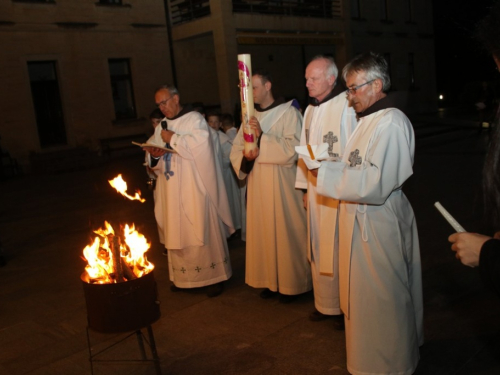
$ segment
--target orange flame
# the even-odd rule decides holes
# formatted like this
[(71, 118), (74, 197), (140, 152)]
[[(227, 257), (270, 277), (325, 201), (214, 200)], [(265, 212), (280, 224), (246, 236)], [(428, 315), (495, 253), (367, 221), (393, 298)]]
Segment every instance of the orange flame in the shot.
[[(85, 269), (89, 277), (90, 282), (100, 284), (115, 283), (114, 267), (109, 240), (109, 237), (114, 235), (114, 231), (111, 225), (105, 220), (105, 229), (99, 229), (93, 232), (98, 234), (91, 245), (87, 245), (83, 250), (83, 254), (88, 263)], [(126, 224), (123, 230), (123, 238), (126, 240), (120, 244), (120, 255), (122, 260), (137, 278), (149, 273), (154, 269), (154, 265), (146, 259), (145, 253), (149, 250), (151, 244), (147, 242), (146, 237), (137, 231), (134, 224), (130, 225)]]
[(126, 193), (127, 188), (127, 184), (123, 179), (121, 174), (120, 174), (112, 180), (108, 180), (108, 181), (112, 187), (116, 189), (119, 193), (131, 200), (138, 200), (142, 203), (144, 203), (146, 199), (141, 198), (139, 189), (136, 193), (135, 196), (131, 196)]

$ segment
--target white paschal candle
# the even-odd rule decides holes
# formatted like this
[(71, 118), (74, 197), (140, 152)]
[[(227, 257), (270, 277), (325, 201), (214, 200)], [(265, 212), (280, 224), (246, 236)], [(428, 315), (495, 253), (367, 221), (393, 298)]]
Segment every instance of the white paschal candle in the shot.
[(251, 78), (252, 78), (251, 62), (251, 58), (250, 54), (238, 54), (238, 68), (241, 106), (243, 133), (245, 144), (245, 152), (255, 149), (257, 146), (257, 138), (254, 130), (251, 129), (249, 125), (249, 120), (254, 114), (253, 90)]
[(435, 206), (452, 227), (458, 232), (466, 232), (466, 231), (449, 213), (439, 202), (435, 202)]

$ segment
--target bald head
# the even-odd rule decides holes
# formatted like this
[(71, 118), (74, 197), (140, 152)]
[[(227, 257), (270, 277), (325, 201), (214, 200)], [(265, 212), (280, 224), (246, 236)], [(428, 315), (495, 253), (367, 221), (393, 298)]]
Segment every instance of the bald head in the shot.
[(321, 56), (317, 56), (307, 65), (305, 76), (306, 82), (306, 86), (309, 92), (309, 96), (321, 102), (334, 88), (338, 72), (337, 68), (332, 58)]

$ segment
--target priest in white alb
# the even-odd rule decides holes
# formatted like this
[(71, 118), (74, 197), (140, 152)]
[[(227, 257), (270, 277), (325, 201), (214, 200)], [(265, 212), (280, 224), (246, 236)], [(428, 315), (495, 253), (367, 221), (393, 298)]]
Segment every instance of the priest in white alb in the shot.
[(266, 71), (255, 71), (252, 77), (254, 103), (256, 103), (255, 114), (248, 123), (254, 129), (258, 138), (258, 148), (245, 154), (243, 127), (241, 127), (233, 143), (231, 154), (231, 161), (238, 178), (243, 179), (248, 175), (247, 187), (246, 282), (249, 286), (265, 289), (259, 294), (263, 299), (278, 296), (281, 303), (288, 303), (292, 301), (300, 294), (310, 291), (312, 287), (310, 269), (307, 257), (306, 232), (306, 220), (302, 202), (302, 191), (295, 189), (295, 182), (297, 158), (295, 148), (299, 143), (302, 121), (302, 117), (296, 108), (292, 106), (292, 101), (274, 100), (271, 78)]
[(207, 294), (211, 298), (223, 292), (223, 282), (231, 277), (232, 272), (226, 239), (234, 230), (221, 170), (220, 160), (215, 154), (214, 144), (207, 123), (201, 114), (181, 105), (177, 89), (172, 86), (163, 86), (155, 92), (155, 102), (166, 117), (167, 131), (158, 126), (155, 130), (154, 142), (160, 146), (169, 145), (174, 152), (166, 152), (158, 148), (147, 148), (153, 158), (163, 158), (165, 163), (163, 176), (157, 180), (157, 194), (162, 196), (164, 201), (163, 212), (163, 238), (165, 247), (168, 251), (169, 273), (170, 279), (173, 283), (172, 290), (177, 291), (186, 288), (209, 286)]
[[(314, 293), (315, 310), (308, 316), (311, 321), (321, 321), (327, 319), (333, 319), (333, 325), (336, 330), (344, 330), (344, 317), (340, 309), (338, 265), (338, 200), (336, 199), (319, 195), (317, 191), (317, 178), (308, 170), (317, 168), (319, 162), (311, 159), (307, 151), (305, 156), (300, 155), (298, 172), (296, 182), (296, 187), (306, 190), (304, 205), (307, 210), (308, 228), (308, 252), (311, 264)], [(313, 58), (306, 68), (305, 76), (310, 98), (310, 104), (305, 111), (303, 131), (301, 137), (301, 148), (305, 149), (309, 145), (315, 149), (321, 145), (326, 145), (326, 158), (330, 160), (339, 160), (346, 139), (356, 124), (354, 111), (348, 107), (345, 95), (338, 95), (343, 92), (342, 87), (338, 82), (338, 70), (333, 57), (318, 55)], [(307, 161), (309, 168), (303, 164)]]
[(408, 118), (391, 104), (391, 97), (387, 92), (390, 86), (387, 62), (380, 54), (366, 53), (353, 59), (343, 70), (349, 104), (357, 112), (358, 124), (347, 140), (341, 161), (323, 161), (317, 172), (318, 194), (340, 200), (339, 213), (339, 267), (341, 308), (345, 315), (347, 366), (349, 372), (354, 375), (383, 374), (412, 375), (416, 369), (419, 359), (419, 346), (423, 344), (423, 310), (420, 253), (416, 223), (412, 208), (402, 189), (404, 183), (412, 174), (415, 144), (413, 128)]

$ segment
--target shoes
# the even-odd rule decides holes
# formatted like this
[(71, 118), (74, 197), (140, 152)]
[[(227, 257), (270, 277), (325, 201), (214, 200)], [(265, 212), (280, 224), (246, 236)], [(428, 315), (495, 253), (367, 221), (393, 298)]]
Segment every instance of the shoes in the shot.
[(168, 256), (168, 251), (169, 250), (165, 249), (164, 250), (162, 253), (162, 255), (167, 256)]
[(314, 310), (309, 316), (309, 320), (316, 322), (325, 320), (333, 318), (333, 315), (329, 315), (323, 314), (317, 310)]
[(296, 295), (288, 295), (280, 294), (279, 297), (279, 302), (284, 304), (288, 304), (291, 303), (297, 299), (299, 297)]
[(226, 240), (230, 241), (236, 238), (242, 237), (241, 236), (241, 229), (238, 229)]
[(215, 297), (221, 294), (224, 290), (224, 283), (222, 282), (220, 282), (215, 284), (207, 286), (207, 295), (210, 299), (211, 298)]
[(259, 294), (261, 298), (266, 299), (272, 298), (278, 295), (278, 292), (271, 291), (270, 289), (266, 288)]
[(325, 320), (330, 319), (332, 319), (334, 328), (335, 330), (344, 331), (345, 329), (345, 325), (344, 316), (343, 314), (337, 315), (326, 315), (316, 310), (309, 315), (309, 320), (316, 322)]

